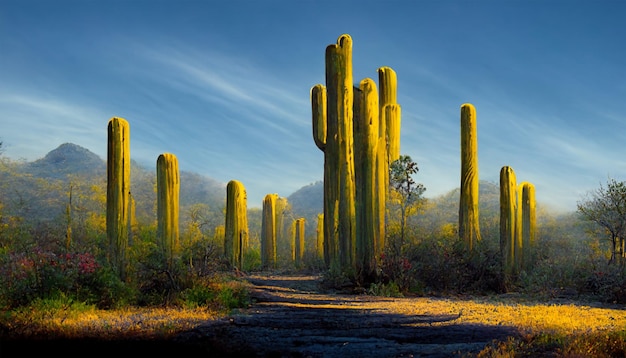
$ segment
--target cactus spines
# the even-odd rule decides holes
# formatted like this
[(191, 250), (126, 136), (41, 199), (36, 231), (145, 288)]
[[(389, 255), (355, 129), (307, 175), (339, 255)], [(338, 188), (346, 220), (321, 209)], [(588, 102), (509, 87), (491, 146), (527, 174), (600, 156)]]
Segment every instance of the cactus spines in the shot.
[(277, 255), (276, 244), (276, 235), (277, 231), (276, 224), (276, 203), (278, 199), (278, 194), (267, 194), (264, 198), (262, 207), (261, 240), (261, 260), (263, 268), (275, 268)]
[(521, 183), (522, 191), (521, 209), (522, 213), (521, 217), (522, 223), (522, 234), (523, 260), (522, 264), (524, 269), (528, 270), (532, 264), (531, 259), (531, 251), (535, 244), (536, 226), (536, 214), (535, 191), (535, 186), (529, 182), (525, 182)]
[(224, 245), (225, 255), (232, 266), (241, 270), (243, 267), (244, 255), (247, 248), (248, 238), (247, 205), (247, 196), (245, 188), (241, 182), (236, 180), (230, 180), (227, 185), (226, 215), (225, 222), (225, 234)]
[(378, 151), (377, 147), (379, 142), (379, 115), (378, 96), (375, 82), (367, 77), (361, 81), (359, 89), (355, 90), (354, 135), (354, 149), (356, 200), (356, 257), (355, 264), (357, 272), (363, 280), (374, 276), (376, 267), (375, 248), (382, 241), (379, 237), (378, 191), (385, 189), (377, 185), (376, 155)]
[(500, 248), (505, 278), (514, 273), (515, 269), (515, 249), (516, 227), (516, 204), (517, 196), (516, 191), (517, 187), (515, 174), (512, 168), (508, 166), (502, 166), (500, 173)]
[(472, 251), (476, 243), (481, 240), (481, 236), (479, 226), (479, 182), (478, 165), (477, 142), (476, 112), (475, 108), (472, 104), (466, 103), (461, 106), (461, 177), (460, 194), (459, 217), (459, 236), (466, 244), (469, 250)]
[(180, 243), (179, 240), (179, 202), (180, 180), (177, 156), (168, 152), (158, 155), (157, 164), (157, 219), (158, 223), (157, 230), (157, 237), (161, 248), (165, 256), (168, 269), (172, 268), (175, 258), (179, 252)]
[(129, 233), (128, 223), (129, 215), (130, 171), (130, 131), (128, 122), (124, 118), (114, 117), (108, 121), (107, 155), (107, 185), (106, 226), (108, 242), (108, 257), (111, 265), (121, 279), (126, 280), (126, 250), (128, 245)]

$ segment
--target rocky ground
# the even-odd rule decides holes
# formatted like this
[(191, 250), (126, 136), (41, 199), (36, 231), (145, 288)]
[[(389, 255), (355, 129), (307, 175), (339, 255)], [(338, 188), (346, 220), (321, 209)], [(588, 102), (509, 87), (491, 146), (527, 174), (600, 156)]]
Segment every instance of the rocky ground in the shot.
[[(223, 319), (211, 322), (179, 335), (176, 340), (212, 356), (283, 357), (462, 357), (470, 356), (478, 352), (495, 339), (502, 340), (519, 333), (513, 327), (462, 323), (463, 312), (455, 312), (432, 314), (425, 310), (421, 314), (416, 312), (411, 299), (384, 298), (365, 295), (353, 295), (319, 292), (318, 278), (303, 276), (253, 276), (248, 278), (252, 285), (252, 294), (255, 302), (250, 309)], [(428, 304), (422, 300), (418, 304)], [(412, 314), (397, 313), (406, 311)]]

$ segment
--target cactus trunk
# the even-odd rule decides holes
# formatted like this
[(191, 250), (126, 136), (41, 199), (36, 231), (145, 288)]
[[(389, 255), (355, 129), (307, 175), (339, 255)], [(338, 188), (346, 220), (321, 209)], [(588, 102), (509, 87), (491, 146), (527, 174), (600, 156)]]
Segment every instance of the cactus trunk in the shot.
[(506, 281), (515, 270), (515, 249), (516, 227), (516, 201), (517, 197), (516, 192), (517, 187), (515, 174), (512, 168), (508, 166), (503, 166), (500, 172), (500, 248), (503, 266), (504, 279)]
[(353, 123), (352, 40), (349, 35), (345, 34), (338, 38), (337, 43), (327, 46), (325, 55), (326, 73), (326, 129), (325, 144), (319, 143), (322, 138), (323, 128), (319, 125), (323, 117), (320, 113), (324, 110), (319, 102), (323, 97), (322, 85), (315, 86), (312, 90), (314, 139), (324, 152), (324, 218), (325, 242), (328, 248), (328, 264), (332, 270), (342, 271), (351, 267), (355, 254), (355, 200), (353, 144)]
[(324, 215), (325, 214), (321, 213), (317, 215), (316, 246), (316, 253), (319, 260), (324, 260)]
[(459, 236), (461, 240), (465, 242), (470, 251), (473, 249), (477, 242), (481, 240), (481, 236), (479, 226), (479, 180), (478, 167), (476, 113), (474, 106), (467, 103), (461, 106), (461, 176), (460, 195), (459, 218)]
[(170, 153), (162, 153), (157, 160), (157, 223), (158, 221), (157, 234), (158, 242), (165, 257), (167, 266), (170, 271), (173, 267), (176, 257), (179, 253), (180, 246), (179, 237), (179, 204), (180, 182), (178, 163), (176, 156)]
[(243, 267), (245, 250), (247, 249), (248, 237), (247, 204), (246, 190), (242, 183), (236, 180), (230, 180), (227, 185), (227, 192), (224, 245), (225, 255), (232, 266), (241, 270)]
[(305, 218), (299, 218), (294, 221), (293, 226), (294, 259), (296, 268), (302, 268), (304, 263), (303, 261), (304, 257), (305, 245)]
[(376, 271), (375, 247), (382, 240), (378, 237), (379, 233), (378, 208), (379, 210), (376, 162), (376, 158), (379, 135), (379, 115), (378, 96), (375, 82), (370, 79), (364, 79), (354, 93), (354, 144), (356, 223), (356, 254), (355, 267), (358, 278), (363, 282), (373, 279)]
[(278, 194), (268, 194), (264, 197), (262, 211), (261, 246), (261, 255), (262, 267), (272, 269), (276, 267), (276, 258), (277, 254), (276, 247), (276, 202), (278, 198)]
[(522, 199), (521, 203), (522, 219), (522, 236), (523, 256), (522, 267), (528, 271), (532, 266), (532, 250), (535, 244), (536, 226), (536, 213), (535, 192), (535, 188), (533, 184), (528, 182), (522, 182)]
[(126, 277), (126, 260), (129, 230), (128, 226), (130, 181), (130, 136), (129, 124), (125, 119), (114, 117), (108, 123), (107, 156), (107, 185), (106, 226), (108, 242), (108, 254), (109, 262), (119, 277), (124, 281)]

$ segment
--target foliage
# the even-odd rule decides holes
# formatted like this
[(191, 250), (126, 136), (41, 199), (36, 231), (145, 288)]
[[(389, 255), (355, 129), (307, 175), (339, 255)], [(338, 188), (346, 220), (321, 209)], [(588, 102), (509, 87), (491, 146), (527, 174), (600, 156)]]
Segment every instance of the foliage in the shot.
[(609, 179), (606, 186), (601, 184), (599, 188), (588, 193), (586, 199), (578, 202), (577, 209), (584, 219), (592, 221), (604, 229), (608, 235), (611, 243), (611, 262), (618, 260), (623, 263), (626, 258), (626, 253), (624, 249), (626, 236), (626, 182), (619, 182), (614, 179)]
[(233, 309), (247, 307), (251, 301), (249, 290), (244, 282), (231, 277), (230, 278), (215, 276), (198, 280), (190, 287), (182, 291), (181, 297), (183, 306), (188, 308), (207, 307), (215, 309), (219, 311), (229, 311)]

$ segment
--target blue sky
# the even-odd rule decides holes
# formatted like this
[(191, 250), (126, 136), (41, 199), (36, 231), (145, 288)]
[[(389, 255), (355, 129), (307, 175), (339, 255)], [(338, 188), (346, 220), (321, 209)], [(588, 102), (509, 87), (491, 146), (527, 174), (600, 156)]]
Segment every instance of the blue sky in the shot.
[(312, 140), (310, 88), (324, 81), (324, 49), (345, 32), (353, 38), (354, 84), (367, 77), (377, 80), (377, 68), (391, 66), (398, 75), (398, 101), (402, 109), (401, 153), (412, 157), (421, 169), (414, 179), (426, 186), (426, 197), (436, 197), (460, 186), (460, 105), (471, 102), (477, 109), (479, 178), (497, 183), (501, 166), (512, 166), (519, 181), (533, 182), (539, 206), (571, 212), (584, 195), (609, 179), (626, 180), (626, 41), (626, 1), (404, 1), (270, 0), (192, 1), (0, 0), (0, 134), (5, 156), (15, 159), (36, 160), (66, 141), (81, 145), (106, 159), (107, 122), (114, 115), (130, 122), (131, 158), (154, 168), (159, 153), (175, 153), (181, 170), (198, 172), (224, 183), (236, 178), (247, 188), (249, 207), (260, 207), (265, 193), (285, 195), (323, 178), (323, 156)]

